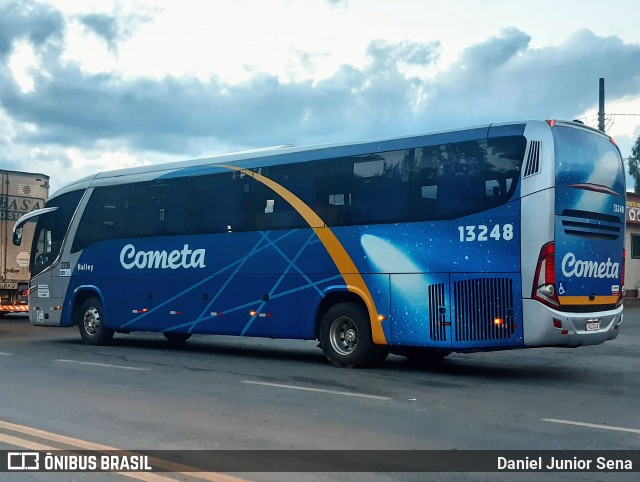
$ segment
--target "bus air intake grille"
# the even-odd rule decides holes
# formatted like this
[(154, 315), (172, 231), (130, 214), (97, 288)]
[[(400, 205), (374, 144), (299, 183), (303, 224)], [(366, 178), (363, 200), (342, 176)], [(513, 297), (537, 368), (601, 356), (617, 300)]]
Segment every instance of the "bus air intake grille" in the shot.
[(513, 301), (513, 281), (509, 278), (478, 278), (458, 281), (454, 283), (454, 306), (455, 310), (454, 321), (455, 340), (462, 341), (498, 340), (511, 338), (515, 331)]
[(572, 236), (576, 236), (593, 239), (614, 240), (619, 239), (622, 228), (622, 223), (619, 217), (605, 214), (586, 211), (570, 210), (564, 210), (561, 217), (562, 226), (565, 234)]
[(447, 326), (445, 300), (445, 286), (444, 282), (439, 284), (433, 284), (429, 286), (428, 291), (430, 330), (430, 335), (432, 340), (439, 341), (447, 341)]
[(541, 141), (531, 141), (530, 143), (529, 150), (525, 167), (524, 176), (525, 178), (531, 176), (540, 172), (540, 153)]

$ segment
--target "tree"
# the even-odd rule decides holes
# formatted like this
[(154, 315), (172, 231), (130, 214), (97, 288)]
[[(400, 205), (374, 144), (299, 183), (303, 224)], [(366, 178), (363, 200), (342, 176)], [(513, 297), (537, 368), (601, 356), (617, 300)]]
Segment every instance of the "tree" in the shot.
[(640, 195), (640, 137), (639, 135), (632, 149), (632, 156), (628, 159), (629, 163), (629, 174), (633, 177), (635, 186), (634, 187), (634, 191)]

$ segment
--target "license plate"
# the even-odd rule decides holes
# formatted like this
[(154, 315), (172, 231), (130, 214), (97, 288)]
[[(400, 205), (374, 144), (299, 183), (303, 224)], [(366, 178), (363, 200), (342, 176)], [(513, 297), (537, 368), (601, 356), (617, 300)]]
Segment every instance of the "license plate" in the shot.
[(600, 329), (600, 323), (598, 322), (587, 322), (585, 326), (586, 331), (596, 331)]
[(0, 283), (0, 289), (17, 289), (18, 285), (17, 283), (13, 283), (3, 282), (4, 283)]

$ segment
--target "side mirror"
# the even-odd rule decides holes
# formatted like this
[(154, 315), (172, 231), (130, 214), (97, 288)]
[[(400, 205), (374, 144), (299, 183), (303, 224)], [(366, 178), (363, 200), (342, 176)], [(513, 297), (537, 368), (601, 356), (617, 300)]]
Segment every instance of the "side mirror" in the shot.
[(14, 230), (13, 235), (13, 237), (12, 241), (15, 246), (20, 246), (22, 241), (23, 230), (23, 226), (19, 226), (18, 228)]
[(16, 222), (13, 228), (13, 237), (12, 241), (15, 246), (20, 246), (22, 239), (23, 227), (26, 222), (30, 220), (35, 220), (38, 216), (55, 211), (59, 208), (57, 207), (46, 207), (48, 208), (37, 209), (21, 216)]

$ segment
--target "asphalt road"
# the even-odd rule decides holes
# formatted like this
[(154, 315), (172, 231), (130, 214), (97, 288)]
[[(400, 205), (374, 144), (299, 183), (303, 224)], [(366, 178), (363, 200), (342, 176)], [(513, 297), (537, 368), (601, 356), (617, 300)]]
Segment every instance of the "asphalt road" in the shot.
[[(110, 347), (93, 347), (82, 344), (77, 329), (36, 328), (23, 317), (0, 318), (0, 450), (37, 450), (36, 443), (48, 450), (59, 448), (150, 450), (206, 450), (231, 449), (286, 450), (301, 449), (352, 450), (356, 449), (441, 450), (640, 450), (640, 309), (628, 309), (619, 339), (601, 345), (574, 349), (536, 349), (489, 353), (453, 354), (437, 366), (426, 368), (412, 365), (402, 357), (391, 356), (380, 369), (352, 370), (331, 367), (313, 342), (197, 336), (180, 346), (171, 346), (158, 334), (117, 335)], [(445, 474), (237, 473), (233, 476), (250, 480), (602, 480), (630, 480), (630, 474), (574, 473), (546, 474)], [(131, 478), (115, 474), (31, 474), (21, 474), (20, 480), (123, 480)], [(191, 474), (145, 474), (156, 479), (195, 480)]]

